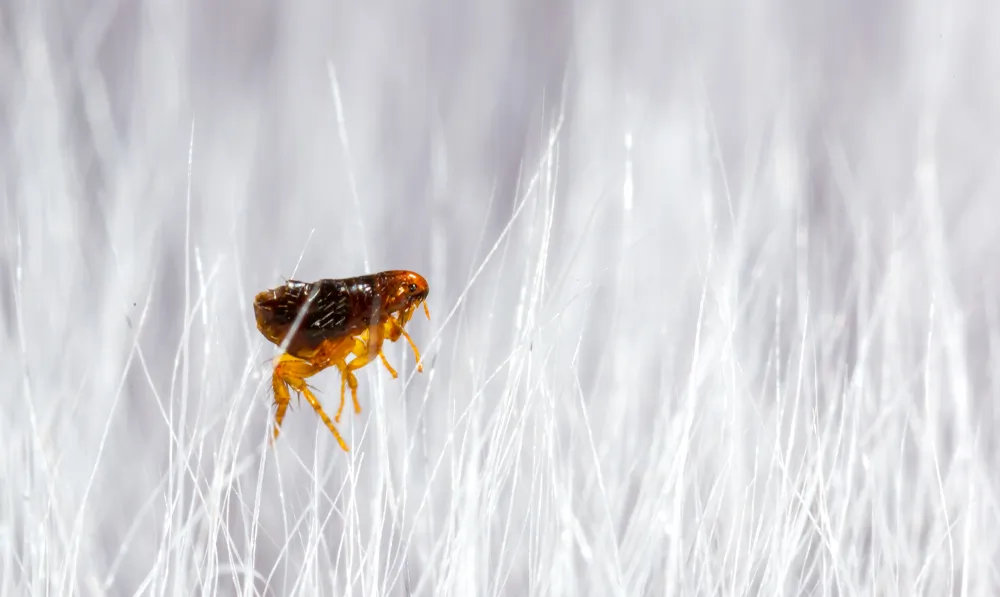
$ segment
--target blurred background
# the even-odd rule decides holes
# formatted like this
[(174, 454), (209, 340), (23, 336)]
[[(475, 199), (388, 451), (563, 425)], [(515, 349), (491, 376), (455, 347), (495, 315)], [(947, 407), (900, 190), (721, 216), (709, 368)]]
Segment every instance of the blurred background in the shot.
[[(885, 3), (764, 0), (752, 3), (651, 1), (365, 2), (320, 1), (6, 0), (0, 6), (0, 434), (0, 595), (995, 595), (1000, 590), (997, 416), (1000, 112), (1000, 5), (983, 1)], [(408, 326), (427, 364), (419, 374), (405, 342), (386, 350), (399, 380), (375, 365), (361, 370), (360, 416), (347, 410), (339, 426), (353, 450), (345, 455), (306, 403), (294, 404), (275, 448), (267, 448), (272, 346), (253, 328), (252, 295), (285, 280), (343, 277), (387, 269), (414, 269), (430, 280), (430, 322), (418, 312)], [(329, 413), (336, 410), (340, 379), (330, 370), (309, 379)]]

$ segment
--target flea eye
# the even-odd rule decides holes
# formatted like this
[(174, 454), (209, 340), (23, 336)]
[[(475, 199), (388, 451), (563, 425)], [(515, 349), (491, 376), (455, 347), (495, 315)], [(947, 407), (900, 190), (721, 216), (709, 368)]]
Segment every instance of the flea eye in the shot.
[(412, 282), (409, 286), (409, 290), (411, 293), (417, 291), (417, 285), (413, 283)]

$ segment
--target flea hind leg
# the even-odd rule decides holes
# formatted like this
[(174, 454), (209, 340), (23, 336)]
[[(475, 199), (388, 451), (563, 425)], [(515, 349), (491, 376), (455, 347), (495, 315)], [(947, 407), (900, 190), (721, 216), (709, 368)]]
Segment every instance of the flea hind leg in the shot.
[(279, 429), (290, 399), (288, 388), (293, 389), (305, 397), (335, 437), (343, 451), (349, 451), (348, 446), (339, 432), (307, 385), (305, 379), (321, 371), (325, 367), (292, 357), (286, 353), (280, 356), (272, 377), (272, 384), (275, 390), (275, 401), (278, 405), (278, 409), (272, 442), (278, 437)]
[(272, 386), (274, 394), (274, 401), (277, 407), (273, 432), (271, 440), (272, 446), (279, 436), (281, 426), (287, 410), (290, 400), (290, 395), (288, 385), (284, 378), (279, 375), (276, 368), (272, 376)]

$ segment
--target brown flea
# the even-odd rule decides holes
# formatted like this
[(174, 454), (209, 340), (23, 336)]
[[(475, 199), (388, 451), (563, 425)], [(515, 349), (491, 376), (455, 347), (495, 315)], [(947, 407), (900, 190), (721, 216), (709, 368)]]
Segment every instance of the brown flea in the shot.
[[(287, 281), (284, 285), (258, 293), (253, 301), (257, 328), (266, 339), (279, 346), (286, 343), (285, 352), (275, 358), (272, 383), (277, 410), (272, 441), (276, 440), (290, 400), (290, 389), (304, 396), (333, 434), (344, 451), (350, 450), (333, 423), (339, 422), (345, 402), (345, 386), (350, 386), (355, 413), (362, 412), (357, 397), (358, 383), (354, 373), (378, 356), (394, 379), (398, 374), (388, 363), (382, 350), (383, 340), (395, 341), (404, 336), (413, 349), (419, 372), (422, 368), (419, 351), (404, 328), (420, 304), (430, 319), (426, 301), (429, 290), (426, 280), (416, 272), (394, 270), (341, 279), (322, 279), (315, 282)], [(337, 367), (341, 375), (340, 405), (332, 422), (304, 380), (331, 366)]]

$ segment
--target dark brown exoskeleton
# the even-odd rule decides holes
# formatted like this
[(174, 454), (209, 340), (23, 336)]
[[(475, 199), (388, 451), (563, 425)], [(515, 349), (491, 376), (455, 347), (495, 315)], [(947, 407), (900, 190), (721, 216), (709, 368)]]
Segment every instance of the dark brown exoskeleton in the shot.
[(289, 387), (305, 396), (345, 451), (350, 450), (338, 431), (306, 384), (305, 379), (333, 365), (341, 372), (341, 400), (334, 421), (339, 422), (345, 402), (345, 385), (350, 385), (355, 412), (361, 411), (357, 396), (358, 383), (354, 373), (378, 356), (394, 379), (398, 375), (387, 361), (382, 350), (384, 340), (395, 342), (401, 337), (406, 338), (414, 352), (418, 370), (422, 370), (419, 351), (404, 328), (418, 307), (423, 304), (426, 315), (430, 317), (426, 302), (429, 290), (426, 280), (418, 274), (403, 270), (392, 270), (373, 274), (341, 279), (323, 279), (313, 282), (290, 280), (281, 286), (258, 293), (253, 301), (257, 328), (266, 339), (285, 349), (275, 360), (272, 383), (277, 408), (273, 439), (277, 438), (290, 398)]

